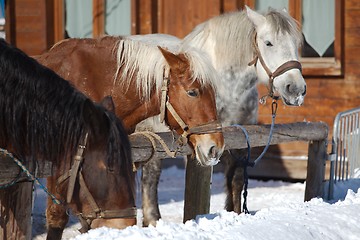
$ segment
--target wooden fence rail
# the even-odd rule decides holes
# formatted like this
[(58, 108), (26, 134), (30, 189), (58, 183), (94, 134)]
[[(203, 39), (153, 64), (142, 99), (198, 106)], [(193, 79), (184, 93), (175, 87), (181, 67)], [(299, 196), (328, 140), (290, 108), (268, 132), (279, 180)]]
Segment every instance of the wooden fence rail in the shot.
[[(314, 123), (302, 122), (297, 123), (283, 124), (275, 124), (271, 145), (288, 142), (301, 141), (309, 142), (308, 155), (307, 177), (306, 178), (305, 201), (310, 200), (311, 198), (323, 196), (323, 187), (325, 171), (325, 163), (327, 156), (326, 150), (327, 146), (328, 131), (328, 127), (325, 123), (319, 122)], [(1, 216), (1, 219), (7, 219), (12, 218), (16, 220), (12, 221), (7, 221), (7, 225), (2, 223), (0, 231), (1, 235), (11, 229), (14, 231), (14, 225), (18, 232), (23, 233), (23, 239), (31, 239), (31, 227), (27, 226), (22, 226), (21, 223), (28, 224), (32, 221), (26, 219), (26, 217), (32, 218), (28, 209), (24, 210), (23, 208), (29, 208), (31, 213), (31, 197), (27, 196), (28, 201), (24, 202), (24, 194), (31, 194), (32, 184), (23, 184), (0, 190), (0, 204), (2, 209), (7, 208), (4, 212), (8, 216)], [(185, 207), (184, 208), (184, 221), (194, 218), (196, 215), (208, 213), (210, 200), (210, 190), (209, 186), (210, 178), (210, 168), (199, 167), (194, 161), (188, 161), (186, 172)], [(148, 160), (153, 157), (160, 158), (167, 158), (168, 155), (158, 141), (155, 141), (156, 148), (154, 149), (151, 141), (146, 137), (142, 135), (131, 135), (130, 140), (132, 145), (133, 159), (134, 163), (140, 163)], [(241, 149), (247, 147), (243, 131), (237, 126), (223, 128), (223, 132), (225, 140), (225, 149)], [(270, 129), (270, 125), (251, 125), (244, 126), (248, 133), (250, 141), (251, 147), (256, 147), (265, 146), (268, 140)], [(0, 156), (0, 183), (2, 184), (10, 181), (17, 177), (19, 173), (19, 168), (10, 158)], [(31, 172), (36, 172), (36, 177), (45, 177), (51, 175), (51, 164), (47, 163), (35, 170), (35, 166), (28, 166)], [(171, 133), (160, 133), (158, 134), (171, 149), (174, 150), (176, 137)], [(189, 146), (185, 146), (178, 151), (178, 156), (184, 156), (193, 153)], [(28, 213), (17, 216), (21, 204), (23, 212)], [(13, 237), (16, 239), (22, 234), (19, 234)]]

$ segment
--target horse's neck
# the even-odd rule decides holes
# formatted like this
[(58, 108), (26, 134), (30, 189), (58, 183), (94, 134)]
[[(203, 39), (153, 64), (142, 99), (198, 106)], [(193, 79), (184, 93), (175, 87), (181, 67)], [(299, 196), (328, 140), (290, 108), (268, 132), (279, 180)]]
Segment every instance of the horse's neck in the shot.
[[(156, 115), (160, 113), (160, 109), (159, 96), (155, 91), (152, 92), (149, 99), (145, 99), (140, 96), (135, 87), (135, 83), (131, 84), (128, 90), (124, 91), (120, 86), (116, 86), (113, 97), (115, 104), (116, 115), (122, 119), (125, 127), (129, 133), (133, 132), (136, 125), (145, 119)], [(119, 90), (116, 89), (119, 88)]]

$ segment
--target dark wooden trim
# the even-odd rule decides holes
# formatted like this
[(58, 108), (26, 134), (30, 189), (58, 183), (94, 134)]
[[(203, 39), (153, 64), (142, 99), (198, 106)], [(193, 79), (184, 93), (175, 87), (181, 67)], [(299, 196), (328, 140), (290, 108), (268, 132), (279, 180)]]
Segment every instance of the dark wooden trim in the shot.
[(54, 26), (55, 20), (55, 15), (53, 14), (55, 10), (55, 0), (51, 0), (50, 2), (49, 0), (45, 2), (45, 7), (46, 11), (45, 15), (46, 21), (46, 47), (47, 49), (51, 47), (54, 43), (55, 29), (55, 24)]
[(7, 0), (5, 6), (5, 13), (6, 23), (5, 25), (6, 41), (9, 43), (16, 46), (16, 32), (15, 5), (16, 1), (14, 0)]
[(93, 26), (93, 36), (94, 38), (97, 37), (104, 35), (105, 31), (105, 0), (93, 0), (93, 5), (92, 14), (93, 20), (92, 18)]
[(139, 0), (131, 0), (131, 34), (134, 35), (139, 33), (140, 20), (139, 15)]
[[(301, 62), (303, 65), (303, 75), (308, 77), (319, 76), (337, 76), (341, 77), (344, 73), (344, 15), (345, 9), (344, 0), (336, 0), (335, 3), (335, 30), (334, 53), (335, 57), (331, 58), (302, 58)], [(301, 11), (301, 0), (296, 0), (300, 2), (300, 8), (298, 9), (299, 13), (296, 14), (300, 20), (302, 15)]]
[(254, 0), (242, 0), (241, 3), (242, 1), (242, 5), (243, 9), (245, 5), (246, 5), (252, 9), (256, 9), (255, 8), (256, 1)]
[(301, 20), (302, 16), (302, 0), (291, 0), (293, 1), (289, 1), (289, 13), (299, 24), (301, 28), (302, 18)]
[(64, 0), (54, 0), (53, 8), (54, 18), (54, 43), (58, 42), (64, 39), (65, 37), (65, 5)]
[(158, 33), (159, 29), (158, 31), (159, 24), (158, 19), (158, 13), (159, 13), (158, 9), (159, 7), (158, 0), (151, 0), (151, 4), (150, 8), (151, 14), (151, 32), (154, 33)]

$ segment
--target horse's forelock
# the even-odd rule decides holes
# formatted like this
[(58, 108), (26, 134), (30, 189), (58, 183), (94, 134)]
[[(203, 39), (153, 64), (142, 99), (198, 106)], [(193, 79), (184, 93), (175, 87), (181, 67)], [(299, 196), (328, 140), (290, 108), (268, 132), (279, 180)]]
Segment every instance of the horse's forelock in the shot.
[(274, 30), (278, 33), (285, 33), (290, 34), (290, 35), (296, 42), (299, 47), (302, 44), (303, 40), (302, 34), (300, 30), (299, 25), (294, 18), (293, 18), (286, 12), (282, 10), (277, 10), (270, 8), (268, 12), (265, 15), (266, 18), (271, 25)]
[(189, 61), (192, 74), (192, 77), (193, 81), (198, 81), (198, 83), (202, 86), (210, 86), (214, 88), (216, 87), (215, 82), (216, 82), (217, 74), (218, 74), (215, 69), (214, 69), (210, 58), (206, 52), (200, 51), (194, 48), (189, 48), (185, 53), (185, 55)]

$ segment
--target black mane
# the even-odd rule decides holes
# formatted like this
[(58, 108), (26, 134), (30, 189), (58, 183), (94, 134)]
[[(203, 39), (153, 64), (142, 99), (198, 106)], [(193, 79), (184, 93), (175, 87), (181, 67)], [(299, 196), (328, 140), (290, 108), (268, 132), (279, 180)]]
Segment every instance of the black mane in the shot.
[(124, 160), (115, 165), (127, 169), (131, 162), (130, 147), (127, 136), (120, 121), (114, 115), (98, 104), (94, 104), (83, 94), (77, 90), (67, 81), (63, 79), (51, 70), (41, 65), (20, 50), (11, 46), (2, 39), (0, 41), (0, 148), (10, 148), (15, 156), (22, 160), (40, 162), (44, 160), (52, 161), (56, 164), (66, 156), (72, 156), (76, 152), (79, 140), (87, 131), (90, 138), (98, 126), (91, 125), (83, 116), (84, 103), (90, 104), (101, 113), (102, 119), (107, 119), (106, 130), (99, 131), (104, 137), (108, 158), (108, 163), (112, 169), (114, 161)]

